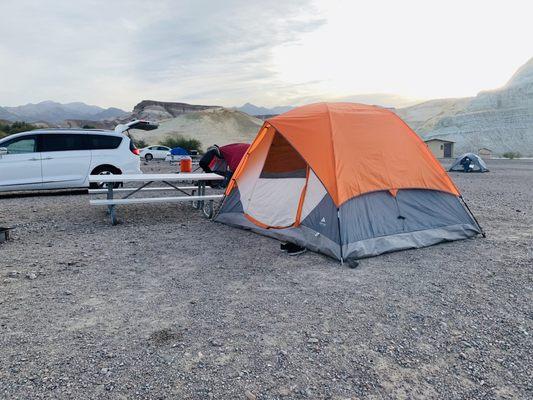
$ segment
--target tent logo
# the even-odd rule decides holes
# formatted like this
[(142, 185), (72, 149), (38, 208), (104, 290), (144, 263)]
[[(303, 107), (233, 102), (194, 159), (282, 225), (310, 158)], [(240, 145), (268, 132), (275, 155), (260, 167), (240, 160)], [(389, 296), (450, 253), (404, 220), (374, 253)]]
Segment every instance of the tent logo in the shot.
[(326, 221), (325, 217), (321, 217), (323, 218), (321, 219), (319, 224), (322, 226), (326, 226)]

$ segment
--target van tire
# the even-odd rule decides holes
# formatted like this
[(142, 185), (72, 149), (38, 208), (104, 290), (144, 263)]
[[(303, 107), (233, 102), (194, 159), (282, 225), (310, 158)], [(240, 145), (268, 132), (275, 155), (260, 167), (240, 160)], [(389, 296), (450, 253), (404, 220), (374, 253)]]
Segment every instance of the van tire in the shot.
[(149, 153), (144, 156), (144, 157), (147, 162), (151, 161), (152, 159), (153, 161), (153, 155)]
[[(121, 174), (121, 171), (117, 168), (113, 166), (109, 165), (103, 165), (95, 168), (91, 173), (91, 175), (101, 175), (99, 174), (106, 175), (114, 174), (116, 175)], [(96, 189), (103, 188), (106, 186), (105, 185), (97, 183), (98, 182), (92, 182), (94, 183), (90, 183), (90, 189)], [(113, 188), (117, 188), (122, 185), (120, 183), (115, 183)]]

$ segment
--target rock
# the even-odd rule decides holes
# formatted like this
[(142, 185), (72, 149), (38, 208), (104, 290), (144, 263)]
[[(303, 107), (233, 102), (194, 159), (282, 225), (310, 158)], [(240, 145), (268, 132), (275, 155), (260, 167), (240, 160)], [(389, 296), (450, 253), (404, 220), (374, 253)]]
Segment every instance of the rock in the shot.
[(256, 395), (254, 395), (251, 391), (247, 390), (244, 393), (247, 399), (250, 400), (255, 400), (257, 399)]
[(506, 85), (498, 89), (481, 92), (474, 98), (432, 100), (396, 111), (418, 134), (423, 136), (424, 140), (438, 138), (456, 142), (454, 151), (456, 156), (469, 151), (476, 152), (482, 148), (488, 148), (496, 154), (502, 154), (508, 151), (517, 151), (525, 155), (533, 155), (533, 135), (529, 134), (533, 121), (533, 57), (516, 72)]
[(63, 294), (69, 296), (73, 294), (71, 291), (67, 290), (63, 292)]
[(306, 343), (313, 344), (319, 343), (319, 339), (315, 338), (316, 337), (312, 337), (308, 339), (307, 341), (308, 342)]
[[(159, 107), (144, 107), (140, 114), (146, 119), (153, 121), (161, 121), (159, 127), (156, 131), (136, 134), (137, 137), (152, 141), (157, 141), (162, 140), (167, 137), (174, 137), (180, 132), (194, 132), (194, 138), (200, 140), (204, 146), (219, 142), (231, 143), (252, 141), (263, 122), (262, 120), (235, 110), (224, 108), (215, 108), (196, 111), (192, 114), (190, 112), (178, 113), (173, 117), (174, 111), (167, 113), (169, 107), (165, 106), (166, 111)], [(194, 118), (190, 117), (194, 114)]]
[(101, 374), (107, 374), (109, 371), (109, 369), (104, 367), (104, 369), (103, 367), (100, 371)]
[(289, 396), (291, 392), (289, 388), (285, 387), (280, 387), (278, 391), (279, 395), (283, 397)]
[(134, 107), (133, 112), (133, 116), (139, 119), (146, 119), (154, 121), (158, 121), (171, 118), (176, 117), (182, 114), (201, 111), (216, 108), (219, 106), (193, 105), (184, 103), (164, 102), (149, 100), (143, 100)]
[(36, 279), (37, 277), (38, 276), (34, 273), (28, 273), (26, 276), (27, 279), (32, 280)]
[(5, 278), (3, 281), (3, 283), (7, 284), (16, 282), (18, 280), (15, 278)]
[(209, 341), (212, 346), (218, 347), (222, 347), (223, 345), (222, 341), (219, 340), (215, 338), (216, 339), (212, 339)]
[(20, 274), (20, 272), (15, 270), (11, 271), (10, 270), (7, 274), (8, 277), (13, 278), (18, 278)]

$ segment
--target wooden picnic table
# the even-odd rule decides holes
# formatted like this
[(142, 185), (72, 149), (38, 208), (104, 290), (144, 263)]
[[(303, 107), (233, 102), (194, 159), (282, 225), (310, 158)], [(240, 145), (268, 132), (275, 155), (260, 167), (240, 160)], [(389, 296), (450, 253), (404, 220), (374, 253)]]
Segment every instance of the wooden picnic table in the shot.
[[(206, 181), (216, 181), (225, 180), (222, 176), (212, 173), (181, 173), (177, 174), (144, 174), (90, 175), (89, 182), (102, 184), (106, 188), (89, 190), (90, 195), (106, 194), (106, 199), (91, 199), (89, 204), (99, 206), (107, 206), (112, 225), (117, 223), (115, 208), (120, 205), (147, 203), (158, 203), (191, 201), (194, 207), (203, 211), (208, 218), (212, 217), (213, 211), (213, 200), (222, 199), (224, 195), (206, 195), (205, 190), (210, 187), (206, 185)], [(136, 194), (150, 191), (154, 192), (177, 191), (183, 196), (163, 197), (131, 197)], [(142, 185), (135, 187), (125, 187), (119, 188), (117, 184), (124, 184), (126, 183), (138, 183)], [(155, 182), (165, 184), (165, 187), (150, 187)], [(176, 182), (188, 182), (189, 186), (176, 186)], [(118, 193), (127, 193), (121, 197), (114, 197)]]

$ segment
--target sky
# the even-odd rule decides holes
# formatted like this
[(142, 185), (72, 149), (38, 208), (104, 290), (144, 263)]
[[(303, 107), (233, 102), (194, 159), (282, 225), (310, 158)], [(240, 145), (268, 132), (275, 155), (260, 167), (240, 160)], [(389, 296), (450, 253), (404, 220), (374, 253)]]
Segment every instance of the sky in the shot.
[(249, 102), (262, 106), (298, 105), (316, 101), (348, 100), (393, 106), (398, 106), (433, 98), (474, 96), (480, 91), (501, 87), (520, 66), (533, 57), (533, 23), (533, 0), (480, 1), (476, 0), (289, 0), (285, 1), (253, 0), (0, 0), (0, 105), (11, 106), (48, 100), (63, 102), (80, 101), (105, 107), (114, 106), (129, 110), (142, 99), (234, 106)]

